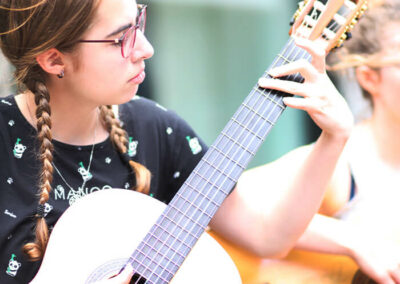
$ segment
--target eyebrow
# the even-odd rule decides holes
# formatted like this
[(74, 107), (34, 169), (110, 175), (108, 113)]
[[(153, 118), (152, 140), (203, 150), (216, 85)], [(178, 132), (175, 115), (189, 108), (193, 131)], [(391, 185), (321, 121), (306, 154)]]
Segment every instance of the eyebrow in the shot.
[(114, 36), (127, 29), (133, 26), (132, 25), (130, 22), (129, 24), (127, 24), (118, 28), (118, 29), (114, 31), (108, 35), (107, 34), (107, 38), (112, 37), (110, 36)]

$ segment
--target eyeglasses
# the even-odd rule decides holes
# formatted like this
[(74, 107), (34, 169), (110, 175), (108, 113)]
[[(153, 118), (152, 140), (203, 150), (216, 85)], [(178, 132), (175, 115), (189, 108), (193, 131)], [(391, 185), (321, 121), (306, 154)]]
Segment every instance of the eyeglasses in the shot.
[(107, 40), (79, 40), (79, 42), (86, 43), (106, 43), (111, 42), (115, 44), (121, 45), (121, 53), (123, 58), (126, 58), (130, 56), (135, 44), (136, 39), (136, 35), (138, 28), (143, 34), (145, 30), (146, 20), (146, 13), (147, 5), (138, 5), (139, 12), (136, 21), (136, 25), (130, 27), (119, 39)]

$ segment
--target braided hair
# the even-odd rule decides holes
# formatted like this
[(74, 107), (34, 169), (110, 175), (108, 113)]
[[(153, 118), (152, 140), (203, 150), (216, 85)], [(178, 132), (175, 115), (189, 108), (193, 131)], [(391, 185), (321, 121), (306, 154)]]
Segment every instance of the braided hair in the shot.
[[(35, 240), (24, 245), (23, 250), (31, 260), (38, 260), (43, 257), (49, 237), (49, 230), (43, 213), (44, 205), (48, 200), (52, 190), (53, 170), (52, 164), (53, 158), (52, 128), (50, 102), (51, 96), (46, 86), (46, 72), (37, 64), (36, 57), (43, 52), (52, 48), (56, 48), (61, 52), (72, 52), (78, 40), (90, 26), (93, 20), (99, 1), (95, 0), (0, 0), (0, 46), (4, 54), (15, 67), (14, 76), (21, 92), (27, 90), (33, 94), (36, 107), (35, 113), (37, 122), (37, 139), (39, 143), (38, 156), (41, 166), (38, 189), (38, 208), (36, 218)], [(150, 172), (142, 165), (129, 159), (127, 152), (127, 146), (128, 140), (126, 131), (122, 128), (120, 122), (115, 117), (110, 106), (101, 106), (100, 111), (102, 123), (110, 133), (110, 138), (117, 150), (135, 173), (136, 185), (134, 189), (147, 194), (150, 186)]]

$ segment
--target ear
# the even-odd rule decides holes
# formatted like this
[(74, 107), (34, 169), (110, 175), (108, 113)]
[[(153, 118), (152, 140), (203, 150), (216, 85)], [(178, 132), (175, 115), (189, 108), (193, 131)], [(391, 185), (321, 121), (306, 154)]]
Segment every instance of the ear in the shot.
[(64, 57), (62, 53), (53, 47), (52, 49), (46, 51), (40, 54), (36, 57), (36, 60), (41, 68), (47, 73), (57, 75), (63, 72), (65, 67), (64, 64)]
[(357, 80), (362, 88), (368, 92), (371, 96), (377, 96), (379, 93), (379, 88), (380, 76), (379, 71), (367, 66), (358, 66), (355, 71)]

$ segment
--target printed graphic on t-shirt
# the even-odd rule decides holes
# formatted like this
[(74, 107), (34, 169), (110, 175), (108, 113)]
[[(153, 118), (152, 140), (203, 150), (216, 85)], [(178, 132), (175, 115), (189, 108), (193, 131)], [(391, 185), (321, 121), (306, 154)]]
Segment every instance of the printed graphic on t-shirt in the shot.
[(189, 146), (190, 147), (193, 154), (195, 155), (201, 152), (202, 150), (202, 148), (199, 141), (197, 137), (191, 138), (189, 137), (191, 136), (187, 136), (186, 139), (188, 140)]
[(16, 218), (17, 218), (15, 214), (11, 212), (7, 209), (4, 211), (4, 214), (9, 216), (10, 217), (15, 219)]
[(45, 206), (44, 211), (44, 216), (45, 218), (48, 214), (49, 213), (50, 213), (53, 208), (53, 206), (48, 203), (45, 203), (44, 206)]
[(79, 163), (80, 167), (79, 166), (78, 171), (81, 175), (83, 179), (85, 182), (89, 181), (93, 177), (91, 173), (85, 168), (82, 162)]
[(136, 155), (137, 153), (138, 141), (134, 141), (132, 137), (129, 137), (128, 151), (128, 155), (131, 157), (137, 156)]
[(21, 262), (20, 264), (16, 259), (15, 260), (16, 256), (15, 254), (12, 254), (10, 259), (9, 262), (6, 272), (9, 276), (14, 277), (16, 276), (18, 271), (21, 266)]
[(13, 106), (11, 105), (13, 104), (8, 101), (3, 99), (2, 98), (1, 103), (11, 106)]
[(17, 140), (14, 146), (13, 153), (15, 157), (16, 158), (21, 159), (25, 150), (26, 150), (26, 146), (25, 146), (19, 142), (21, 142), (21, 139), (19, 138), (17, 138)]
[(54, 199), (57, 200), (66, 200), (70, 203), (68, 204), (71, 205), (79, 199), (86, 195), (96, 191), (98, 191), (113, 188), (109, 185), (105, 185), (101, 188), (96, 186), (91, 188), (87, 187), (83, 190), (80, 186), (78, 190), (76, 190), (70, 189), (67, 193), (65, 189), (62, 185), (57, 185), (54, 190)]

